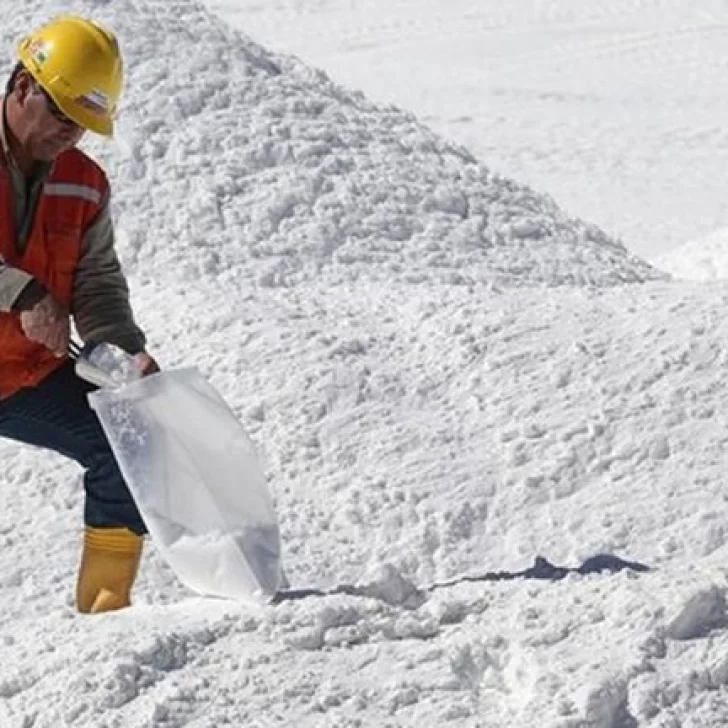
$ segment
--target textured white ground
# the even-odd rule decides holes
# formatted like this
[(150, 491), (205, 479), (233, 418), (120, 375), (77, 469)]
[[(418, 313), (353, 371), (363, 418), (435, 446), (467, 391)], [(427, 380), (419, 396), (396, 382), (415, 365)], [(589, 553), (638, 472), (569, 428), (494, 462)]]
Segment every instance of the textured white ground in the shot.
[[(117, 143), (88, 145), (113, 177), (121, 254), (150, 346), (166, 368), (196, 365), (232, 406), (258, 447), (280, 518), (286, 570), (294, 589), (356, 585), (364, 596), (314, 597), (263, 607), (203, 598), (185, 589), (149, 543), (132, 609), (100, 617), (79, 617), (71, 607), (81, 528), (80, 472), (61, 458), (3, 442), (0, 449), (0, 727), (18, 728), (456, 726), (470, 728), (704, 728), (728, 723), (726, 428), (728, 424), (728, 283), (670, 280), (634, 253), (666, 253), (677, 240), (727, 225), (718, 192), (723, 16), (719, 3), (622, 2), (589, 11), (576, 2), (482, 4), (492, 12), (428, 3), (391, 3), (391, 16), (359, 2), (246, 6), (262, 31), (243, 37), (191, 0), (33, 1), (7, 6), (1, 39), (7, 49), (26, 27), (63, 8), (97, 15), (120, 32), (131, 77)], [(264, 26), (279, 50), (341, 53), (330, 74), (386, 97), (389, 53), (428, 59), (431, 110), (469, 76), (469, 50), (485, 47), (510, 70), (491, 77), (516, 124), (504, 122), (499, 145), (485, 105), (474, 111), (466, 148), (439, 136), (420, 119), (339, 87), (305, 63), (263, 48)], [(537, 554), (569, 567), (600, 551), (654, 566), (652, 573), (568, 577), (565, 581), (466, 582), (431, 590), (430, 585), (490, 571), (525, 569)], [(412, 101), (429, 98), (403, 70), (401, 103), (447, 133), (448, 126)], [(339, 76), (357, 41), (372, 60), (360, 80)], [(556, 100), (536, 76), (524, 94), (526, 73), (568, 80)], [(464, 54), (456, 75), (435, 38)], [(544, 104), (563, 109), (560, 123), (537, 113)], [(705, 266), (696, 255), (683, 251), (682, 269)], [(548, 190), (563, 206), (522, 185), (526, 181)], [(605, 111), (590, 127), (590, 103)], [(689, 130), (711, 128), (704, 145)], [(659, 171), (649, 185), (641, 163)], [(676, 183), (689, 189), (677, 203)]]
[(258, 41), (324, 68), (334, 79), (363, 90), (376, 100), (395, 103), (414, 112), (426, 123), (462, 143), (489, 166), (554, 197), (569, 212), (595, 222), (648, 259), (728, 225), (728, 206), (722, 204), (728, 184), (728, 5), (722, 0), (611, 0), (602, 3), (579, 0), (401, 0), (271, 0), (208, 0), (208, 4)]

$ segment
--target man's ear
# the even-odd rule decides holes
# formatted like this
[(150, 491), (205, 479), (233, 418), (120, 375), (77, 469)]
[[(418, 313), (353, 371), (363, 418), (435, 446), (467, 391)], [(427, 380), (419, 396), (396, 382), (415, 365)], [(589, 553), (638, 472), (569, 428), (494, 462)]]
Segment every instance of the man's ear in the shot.
[(17, 101), (22, 105), (33, 92), (33, 80), (30, 74), (27, 70), (22, 70), (18, 75), (14, 85), (13, 93)]

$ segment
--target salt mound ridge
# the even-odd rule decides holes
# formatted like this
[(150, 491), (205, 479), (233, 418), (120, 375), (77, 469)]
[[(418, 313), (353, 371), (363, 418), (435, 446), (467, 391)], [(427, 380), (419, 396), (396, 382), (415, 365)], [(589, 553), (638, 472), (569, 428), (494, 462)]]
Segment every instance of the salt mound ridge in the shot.
[(115, 2), (113, 12), (102, 0), (66, 3), (34, 0), (2, 27), (6, 48), (30, 25), (61, 10), (85, 13), (109, 22), (120, 36), (128, 62), (128, 82), (119, 133), (123, 153), (90, 140), (91, 151), (108, 165), (114, 179), (124, 261), (133, 274), (137, 260), (164, 264), (174, 278), (198, 282), (206, 277), (236, 285), (290, 286), (315, 279), (327, 283), (375, 280), (448, 283), (491, 282), (498, 285), (611, 285), (663, 276), (594, 226), (565, 215), (552, 200), (489, 171), (462, 148), (441, 139), (413, 117), (393, 107), (381, 108), (360, 95), (335, 85), (325, 75), (292, 58), (273, 55), (226, 26), (192, 0)]
[(700, 281), (723, 280), (728, 279), (728, 229), (721, 228), (703, 237), (692, 240), (656, 259), (653, 264), (677, 278)]

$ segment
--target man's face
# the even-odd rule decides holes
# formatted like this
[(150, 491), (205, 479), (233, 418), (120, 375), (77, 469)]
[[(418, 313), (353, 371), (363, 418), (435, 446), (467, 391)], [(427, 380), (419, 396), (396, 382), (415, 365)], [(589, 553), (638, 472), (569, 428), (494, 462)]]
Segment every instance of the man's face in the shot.
[(60, 153), (77, 145), (85, 131), (65, 116), (55, 104), (49, 95), (26, 72), (19, 74), (14, 91), (21, 109), (21, 122), (18, 126), (19, 141), (28, 155), (36, 161), (52, 162)]

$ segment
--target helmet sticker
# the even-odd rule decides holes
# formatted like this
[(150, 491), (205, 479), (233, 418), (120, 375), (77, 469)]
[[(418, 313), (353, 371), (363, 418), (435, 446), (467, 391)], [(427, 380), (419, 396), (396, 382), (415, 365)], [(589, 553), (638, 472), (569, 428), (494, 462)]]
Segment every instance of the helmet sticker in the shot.
[(93, 89), (86, 94), (76, 97), (74, 101), (79, 105), (97, 115), (101, 115), (105, 116), (109, 114), (110, 109), (110, 105), (108, 96), (97, 89)]
[(29, 44), (29, 53), (35, 62), (40, 65), (44, 64), (48, 60), (47, 45), (42, 40), (36, 39)]

